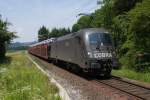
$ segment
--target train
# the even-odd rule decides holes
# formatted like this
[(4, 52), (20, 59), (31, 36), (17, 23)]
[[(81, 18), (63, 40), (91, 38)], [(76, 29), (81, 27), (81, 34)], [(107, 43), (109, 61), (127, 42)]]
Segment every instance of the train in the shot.
[(28, 50), (29, 53), (31, 54), (39, 57), (53, 62), (57, 64), (58, 63), (65, 63), (67, 69), (72, 69), (78, 72), (84, 72), (95, 75), (106, 76), (110, 76), (113, 67), (118, 66), (118, 62), (116, 56), (116, 55), (113, 44), (113, 40), (111, 35), (109, 32), (102, 28), (88, 28), (86, 29), (82, 29), (77, 32), (72, 33), (56, 38), (51, 38), (35, 44), (31, 46)]

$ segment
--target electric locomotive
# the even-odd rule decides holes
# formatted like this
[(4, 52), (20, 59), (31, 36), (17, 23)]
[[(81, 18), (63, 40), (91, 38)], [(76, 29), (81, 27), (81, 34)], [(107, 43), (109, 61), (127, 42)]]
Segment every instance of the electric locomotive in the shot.
[(52, 38), (41, 42), (31, 46), (31, 48), (27, 51), (32, 54), (48, 60), (50, 60), (55, 63), (62, 62), (66, 64), (67, 68), (76, 70), (77, 71), (83, 71), (94, 75), (109, 76), (110, 76), (112, 68), (118, 64), (118, 62), (116, 59), (116, 55), (114, 51), (114, 48), (112, 40), (111, 34), (105, 30), (101, 28), (91, 28), (87, 29), (83, 29), (77, 32), (73, 33), (57, 38)]
[[(116, 57), (113, 46), (111, 34), (109, 33), (105, 30), (101, 28), (91, 28), (87, 29), (84, 29), (77, 32), (73, 33), (57, 38), (50, 46), (51, 49), (49, 55), (51, 59), (57, 62), (58, 61), (62, 61), (73, 65), (71, 66), (72, 68), (77, 70), (80, 69), (86, 72), (91, 73), (96, 75), (109, 76), (111, 73), (112, 67), (116, 61), (115, 62)], [(74, 65), (76, 65), (76, 66), (72, 66)]]

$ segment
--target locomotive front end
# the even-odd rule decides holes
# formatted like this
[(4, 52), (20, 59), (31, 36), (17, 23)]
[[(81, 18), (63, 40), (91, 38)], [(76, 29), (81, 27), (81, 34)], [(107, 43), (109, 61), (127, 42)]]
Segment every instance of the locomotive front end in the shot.
[(111, 72), (112, 68), (113, 60), (115, 56), (115, 54), (113, 48), (112, 39), (111, 34), (110, 34), (107, 32), (101, 31), (103, 32), (99, 31), (96, 31), (98, 32), (91, 32), (87, 34), (86, 35), (86, 40), (87, 56), (88, 64), (87, 62), (88, 69), (87, 67), (88, 72), (91, 72), (95, 74), (99, 74), (105, 76), (109, 76)]

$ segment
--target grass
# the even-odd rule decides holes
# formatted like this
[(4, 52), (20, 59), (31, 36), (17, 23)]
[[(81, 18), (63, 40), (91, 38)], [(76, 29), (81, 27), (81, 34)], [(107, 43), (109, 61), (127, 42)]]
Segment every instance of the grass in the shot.
[(138, 81), (150, 83), (150, 73), (146, 72), (148, 73), (142, 73), (131, 70), (126, 68), (123, 68), (118, 70), (114, 70), (113, 69), (112, 74), (116, 76), (125, 77), (131, 79), (138, 80)]
[(48, 77), (44, 75), (39, 71), (31, 61), (30, 62), (26, 56), (24, 51), (20, 51), (22, 52), (18, 52), (8, 53), (7, 55), (9, 59), (6, 59), (4, 63), (0, 63), (0, 100), (60, 100), (60, 98), (58, 95), (58, 89), (54, 84), (50, 83)]

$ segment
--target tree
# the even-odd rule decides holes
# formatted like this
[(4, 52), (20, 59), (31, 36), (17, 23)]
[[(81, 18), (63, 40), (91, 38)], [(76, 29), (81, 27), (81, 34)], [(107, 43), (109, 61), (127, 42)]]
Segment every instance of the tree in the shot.
[(92, 16), (82, 16), (77, 22), (77, 23), (73, 25), (72, 30), (72, 32), (75, 32), (81, 29), (86, 28), (90, 28), (91, 27), (90, 24), (91, 26)]
[(70, 33), (71, 32), (69, 28), (68, 29), (64, 28), (58, 28), (60, 29), (54, 28), (53, 28), (50, 33), (49, 35), (50, 39), (52, 37), (59, 37)]
[(49, 38), (49, 30), (44, 26), (43, 26), (39, 29), (38, 34), (38, 41), (40, 42)]
[[(130, 56), (129, 61), (133, 61), (131, 62), (126, 62), (136, 69), (138, 69), (138, 71), (141, 71), (143, 69), (148, 69), (148, 67), (145, 67), (149, 64), (150, 67), (150, 56), (149, 58), (145, 56), (145, 58), (143, 55), (142, 60), (145, 62), (142, 62), (142, 65), (140, 64), (139, 63), (137, 56), (137, 55), (141, 54), (142, 55), (147, 54), (145, 53), (150, 54), (150, 26), (149, 28), (150, 24), (150, 8), (149, 4), (150, 6), (150, 1), (148, 0), (143, 0), (143, 2), (141, 3), (139, 3), (135, 6), (136, 7), (128, 12), (129, 19), (130, 17), (129, 31), (130, 35), (128, 35), (128, 41), (129, 41), (133, 44), (130, 48), (128, 52), (128, 55), (125, 56)], [(147, 65), (143, 66), (141, 66), (144, 65), (144, 63)]]
[(142, 0), (113, 0), (114, 2), (113, 6), (113, 10), (116, 15), (122, 14), (129, 11), (135, 6), (137, 2), (142, 2)]
[(12, 32), (8, 31), (8, 26), (11, 24), (7, 22), (9, 21), (5, 21), (1, 19), (3, 18), (0, 16), (0, 59), (3, 59), (5, 57), (6, 49), (6, 44), (11, 42), (12, 39), (16, 37), (14, 32)]

